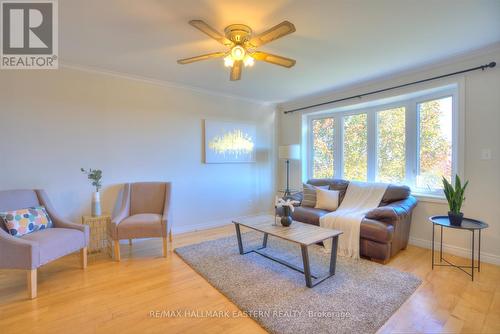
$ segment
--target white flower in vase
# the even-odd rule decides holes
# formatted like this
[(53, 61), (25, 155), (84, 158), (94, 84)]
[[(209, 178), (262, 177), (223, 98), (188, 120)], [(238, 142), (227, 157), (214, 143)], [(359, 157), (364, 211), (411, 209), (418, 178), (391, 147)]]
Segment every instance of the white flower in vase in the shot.
[(294, 210), (294, 206), (295, 204), (299, 204), (299, 201), (287, 199), (287, 200), (282, 199), (284, 198), (279, 198), (277, 195), (275, 201), (275, 208), (288, 207), (292, 213)]

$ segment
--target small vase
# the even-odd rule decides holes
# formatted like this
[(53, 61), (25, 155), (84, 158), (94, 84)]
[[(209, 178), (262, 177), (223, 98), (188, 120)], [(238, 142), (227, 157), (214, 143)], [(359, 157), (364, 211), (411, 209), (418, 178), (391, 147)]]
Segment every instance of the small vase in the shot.
[(94, 192), (92, 198), (92, 216), (94, 217), (101, 216), (102, 214), (100, 200), (100, 193), (98, 192)]
[(451, 225), (456, 226), (461, 226), (461, 225), (463, 218), (463, 213), (461, 212), (457, 214), (450, 211), (448, 214), (449, 220)]
[(286, 206), (284, 206), (283, 209), (283, 214), (280, 221), (283, 226), (287, 227), (291, 225), (293, 220), (292, 219), (291, 215), (291, 211), (290, 207)]

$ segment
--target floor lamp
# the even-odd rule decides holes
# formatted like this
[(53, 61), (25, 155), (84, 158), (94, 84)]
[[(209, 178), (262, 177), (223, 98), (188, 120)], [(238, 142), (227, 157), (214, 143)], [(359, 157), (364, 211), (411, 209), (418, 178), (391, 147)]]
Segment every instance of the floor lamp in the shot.
[(284, 193), (284, 197), (286, 196), (290, 196), (291, 192), (289, 186), (289, 181), (290, 171), (289, 173), (290, 165), (290, 160), (299, 160), (300, 158), (300, 145), (286, 145), (284, 146), (279, 146), (279, 159), (281, 160), (285, 160), (286, 162), (286, 188)]

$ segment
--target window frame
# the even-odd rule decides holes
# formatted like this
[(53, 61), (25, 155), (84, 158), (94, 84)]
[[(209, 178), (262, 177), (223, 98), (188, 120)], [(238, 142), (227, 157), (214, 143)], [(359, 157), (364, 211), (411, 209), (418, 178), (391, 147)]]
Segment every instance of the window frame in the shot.
[[(354, 116), (362, 114), (366, 114), (367, 115), (366, 119), (367, 133), (367, 169), (366, 182), (371, 182), (369, 177), (370, 173), (370, 140), (369, 142), (370, 134), (370, 114), (364, 109), (357, 109), (352, 111), (341, 113), (340, 120), (341, 118), (341, 127), (340, 142), (341, 151), (340, 167), (342, 178), (344, 175), (344, 152), (343, 148), (344, 138), (344, 117)], [(335, 157), (334, 160), (335, 162)]]
[(370, 101), (368, 106), (347, 105), (342, 107), (304, 115), (305, 133), (303, 137), (303, 143), (306, 148), (303, 178), (309, 179), (313, 177), (313, 141), (312, 124), (313, 120), (328, 118), (334, 118), (334, 141), (333, 145), (334, 165), (333, 178), (343, 178), (344, 174), (343, 167), (344, 163), (343, 159), (344, 117), (354, 115), (366, 113), (368, 138), (367, 145), (367, 182), (376, 182), (378, 163), (377, 159), (378, 129), (378, 112), (401, 107), (405, 107), (405, 179), (403, 183), (411, 186), (413, 194), (435, 198), (443, 198), (443, 190), (432, 191), (416, 188), (416, 178), (418, 171), (418, 147), (419, 127), (417, 105), (421, 103), (448, 97), (452, 97), (452, 177), (463, 172), (463, 136), (458, 135), (464, 131), (463, 96), (463, 86), (459, 81), (445, 86), (435, 86), (431, 93), (426, 90), (414, 91), (401, 95), (393, 97), (391, 102), (383, 102), (387, 98)]
[[(307, 172), (308, 178), (312, 178), (313, 173), (314, 169), (314, 161), (313, 163), (314, 155), (314, 150), (313, 145), (314, 141), (312, 128), (312, 124), (314, 120), (319, 120), (329, 118), (333, 118), (328, 115), (321, 117), (309, 117), (307, 126), (308, 132), (308, 144), (306, 152), (307, 156)], [(336, 157), (337, 147), (337, 137), (338, 135), (336, 127), (337, 127), (337, 119), (334, 119), (333, 124), (334, 122), (334, 130), (333, 157), (334, 162), (333, 166), (333, 176), (335, 179), (335, 174), (337, 161)]]
[(411, 143), (411, 140), (409, 140), (407, 130), (409, 129), (408, 124), (408, 109), (406, 105), (399, 103), (393, 107), (385, 108), (377, 108), (373, 115), (374, 138), (373, 142), (373, 150), (372, 155), (374, 155), (373, 159), (374, 159), (372, 180), (377, 183), (378, 165), (378, 145), (379, 141), (378, 130), (378, 113), (384, 111), (400, 108), (404, 108), (405, 114), (405, 178), (404, 183), (407, 184), (409, 175), (408, 170), (409, 165), (411, 165), (411, 161), (409, 164), (407, 158), (410, 151), (409, 143)]

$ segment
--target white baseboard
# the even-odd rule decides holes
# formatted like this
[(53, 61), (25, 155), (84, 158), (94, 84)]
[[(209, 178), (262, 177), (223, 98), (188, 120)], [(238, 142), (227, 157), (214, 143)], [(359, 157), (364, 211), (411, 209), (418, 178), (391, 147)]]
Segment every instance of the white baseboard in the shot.
[[(226, 225), (232, 224), (233, 220), (253, 218), (261, 216), (265, 216), (272, 215), (272, 212), (264, 212), (250, 215), (236, 217), (228, 218), (206, 222), (201, 224), (194, 224), (179, 226), (174, 225), (172, 229), (173, 233), (176, 234), (191, 232), (209, 229)], [(133, 243), (141, 242), (152, 239), (150, 238), (140, 238), (138, 239), (133, 239)], [(118, 241), (122, 244), (128, 244), (129, 241), (126, 239)]]
[(233, 220), (243, 219), (248, 218), (252, 218), (267, 215), (273, 215), (269, 212), (263, 212), (250, 215), (236, 217), (226, 218), (218, 220), (210, 221), (199, 224), (193, 224), (177, 226), (174, 224), (172, 229), (174, 234), (198, 231), (222, 226), (231, 224)]
[[(443, 243), (443, 252), (462, 257), (470, 259), (471, 255), (471, 251), (470, 249)], [(484, 262), (497, 265), (500, 265), (500, 256), (495, 254), (490, 253), (486, 253), (482, 251), (481, 254), (481, 262)], [(428, 249), (431, 249), (432, 244), (431, 240), (428, 240), (419, 238), (409, 237), (409, 244)], [(439, 243), (435, 241), (435, 250), (439, 250)], [(477, 247), (476, 250), (477, 253)]]

